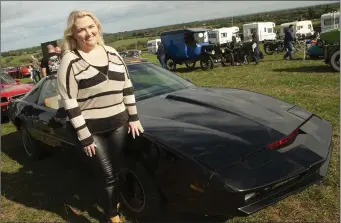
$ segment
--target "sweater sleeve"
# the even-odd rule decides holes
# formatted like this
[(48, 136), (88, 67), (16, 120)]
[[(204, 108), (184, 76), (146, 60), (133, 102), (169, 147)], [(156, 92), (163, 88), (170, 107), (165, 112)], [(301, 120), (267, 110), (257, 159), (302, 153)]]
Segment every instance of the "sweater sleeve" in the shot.
[[(123, 92), (123, 101), (127, 108), (129, 116), (129, 121), (137, 121), (139, 120), (138, 116), (137, 111), (135, 96), (133, 90), (133, 86), (130, 77), (128, 73), (128, 69), (126, 68), (125, 76), (125, 80)], [(124, 65), (125, 67), (127, 66), (125, 65)]]
[(111, 47), (106, 47), (112, 52), (117, 55), (117, 56), (125, 66), (125, 81), (123, 89), (123, 101), (127, 109), (129, 116), (129, 122), (137, 121), (139, 120), (137, 110), (135, 97), (133, 87), (130, 76), (129, 77), (129, 72), (126, 64), (125, 64), (123, 59), (115, 49)]
[(64, 55), (60, 65), (58, 69), (57, 80), (58, 86), (57, 88), (61, 98), (60, 101), (61, 105), (65, 108), (66, 113), (77, 133), (78, 138), (80, 142), (83, 147), (91, 145), (94, 141), (92, 136), (90, 132), (87, 127), (85, 120), (82, 114), (79, 106), (77, 101), (78, 85), (77, 81), (76, 81), (72, 67), (73, 60), (72, 53), (69, 53)]

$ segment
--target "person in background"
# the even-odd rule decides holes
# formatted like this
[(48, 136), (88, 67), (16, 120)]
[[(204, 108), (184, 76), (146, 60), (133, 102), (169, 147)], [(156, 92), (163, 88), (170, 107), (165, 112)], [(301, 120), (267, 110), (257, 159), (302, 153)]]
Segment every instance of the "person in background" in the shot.
[(54, 46), (50, 44), (50, 45), (47, 46), (48, 51), (48, 55), (47, 58), (43, 58), (41, 64), (42, 76), (45, 77), (50, 75), (57, 74), (58, 68), (60, 63), (59, 54), (56, 53), (55, 48)]
[[(105, 203), (104, 210), (108, 222), (120, 222), (119, 206), (120, 190), (119, 173), (120, 167), (124, 160), (123, 154), (130, 132), (134, 138), (144, 131), (138, 117), (136, 102), (131, 79), (126, 65), (123, 59), (115, 49), (104, 44), (102, 26), (99, 20), (91, 12), (75, 10), (71, 12), (67, 21), (67, 26), (64, 32), (63, 49), (63, 55), (57, 76), (58, 91), (61, 98), (60, 102), (77, 133), (79, 145), (101, 180), (105, 194)], [(90, 190), (89, 193), (97, 193)]]
[(257, 33), (253, 33), (252, 36), (252, 45), (253, 57), (255, 61), (256, 66), (258, 63), (259, 65), (259, 55), (260, 51), (259, 46), (259, 39)]
[(55, 51), (59, 56), (60, 61), (62, 56), (61, 48), (58, 46), (55, 47)]
[[(41, 79), (40, 77), (39, 70), (40, 68), (38, 59), (34, 57), (34, 55), (31, 56), (32, 70), (32, 78), (34, 83), (40, 82), (38, 81)], [(38, 76), (38, 80), (37, 79)]]
[(291, 25), (285, 30), (284, 45), (287, 51), (283, 58), (283, 59), (287, 60), (289, 56), (290, 59), (294, 59), (294, 48), (293, 44), (295, 40), (294, 32), (293, 29), (293, 25)]
[(165, 57), (164, 47), (163, 44), (160, 42), (158, 42), (157, 58), (162, 66), (162, 67), (166, 69), (167, 67), (166, 68)]

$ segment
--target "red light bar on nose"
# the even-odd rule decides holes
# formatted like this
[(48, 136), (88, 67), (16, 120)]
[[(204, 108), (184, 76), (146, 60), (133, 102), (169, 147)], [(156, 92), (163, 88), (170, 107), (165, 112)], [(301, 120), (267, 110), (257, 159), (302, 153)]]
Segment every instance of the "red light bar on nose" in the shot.
[(270, 144), (265, 147), (268, 149), (277, 149), (288, 145), (292, 143), (296, 138), (299, 133), (299, 129), (295, 129), (293, 132), (286, 137)]

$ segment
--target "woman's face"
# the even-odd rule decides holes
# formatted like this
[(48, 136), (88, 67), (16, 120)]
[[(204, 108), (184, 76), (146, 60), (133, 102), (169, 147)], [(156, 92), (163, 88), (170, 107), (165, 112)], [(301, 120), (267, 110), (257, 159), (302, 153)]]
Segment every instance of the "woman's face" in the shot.
[(74, 37), (78, 43), (79, 47), (92, 47), (96, 45), (98, 41), (98, 35), (99, 35), (97, 26), (93, 20), (90, 16), (84, 16), (84, 17), (76, 19), (75, 24)]

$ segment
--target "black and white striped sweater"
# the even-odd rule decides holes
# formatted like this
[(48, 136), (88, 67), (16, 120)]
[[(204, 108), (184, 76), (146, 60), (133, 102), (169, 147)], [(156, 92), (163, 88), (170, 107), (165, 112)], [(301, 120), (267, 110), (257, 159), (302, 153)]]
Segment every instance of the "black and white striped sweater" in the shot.
[(78, 138), (83, 146), (87, 146), (93, 143), (93, 139), (92, 134), (96, 134), (116, 129), (129, 121), (138, 121), (138, 117), (132, 83), (129, 76), (127, 66), (114, 48), (107, 46), (103, 46), (108, 56), (108, 68), (106, 74), (101, 72), (93, 66), (89, 64), (84, 60), (75, 52), (68, 52), (64, 55), (58, 70), (57, 78), (58, 82), (58, 90), (61, 97), (61, 104), (65, 109), (70, 120), (77, 132)]

